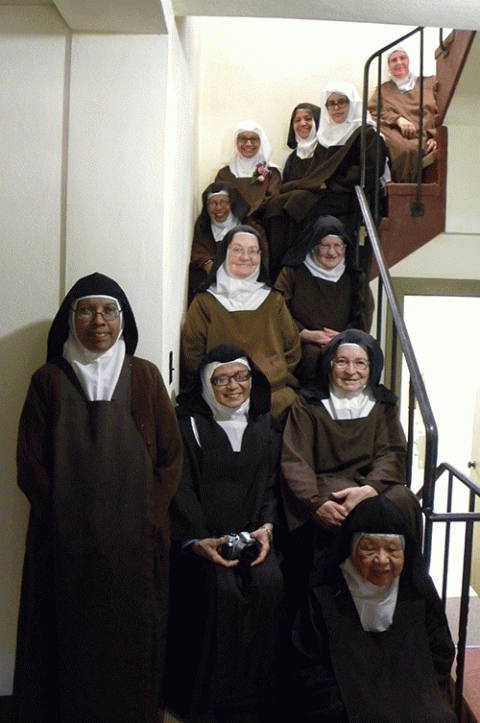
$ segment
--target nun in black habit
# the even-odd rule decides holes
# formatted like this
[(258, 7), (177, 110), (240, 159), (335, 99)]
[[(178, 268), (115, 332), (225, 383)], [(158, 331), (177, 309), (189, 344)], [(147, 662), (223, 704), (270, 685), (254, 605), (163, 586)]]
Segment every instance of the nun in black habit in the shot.
[(158, 369), (150, 362), (133, 356), (137, 343), (137, 327), (128, 299), (116, 282), (97, 272), (78, 281), (66, 296), (49, 331), (47, 363), (34, 373), (20, 420), (17, 457), (19, 485), (31, 503), (20, 605), (13, 697), (13, 723), (159, 723), (166, 631), (169, 541), (168, 506), (180, 479), (182, 450), (177, 421)]
[(415, 539), (406, 521), (386, 498), (381, 495), (363, 501), (356, 506), (345, 521), (338, 539), (327, 556), (328, 566), (319, 575), (313, 570), (308, 598), (298, 612), (293, 629), (292, 688), (295, 723), (318, 721), (329, 723), (454, 723), (456, 719), (448, 704), (450, 671), (454, 656), (454, 647), (441, 601), (430, 578)]
[(318, 143), (317, 134), (320, 118), (320, 110), (319, 106), (305, 102), (297, 105), (293, 110), (290, 122), (287, 143), (288, 147), (294, 150), (288, 157), (284, 169), (282, 179), (284, 183), (298, 179), (309, 173), (315, 149)]
[[(191, 387), (178, 396), (177, 414), (184, 445), (184, 465), (181, 484), (172, 502), (171, 599), (166, 693), (168, 706), (184, 720), (195, 720), (206, 711), (215, 721), (252, 723), (263, 719), (263, 710), (272, 710), (278, 635), (283, 601), (283, 582), (274, 545), (278, 520), (276, 485), (281, 437), (273, 428), (269, 414), (270, 390), (267, 379), (240, 348), (224, 344), (214, 348), (204, 357)], [(251, 532), (257, 557), (253, 562), (223, 559), (222, 547), (227, 534)]]

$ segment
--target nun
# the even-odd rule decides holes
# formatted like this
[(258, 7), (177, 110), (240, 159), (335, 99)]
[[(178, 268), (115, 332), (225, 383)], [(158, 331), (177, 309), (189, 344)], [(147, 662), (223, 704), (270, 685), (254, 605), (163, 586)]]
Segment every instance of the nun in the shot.
[(427, 570), (415, 537), (405, 519), (383, 494), (361, 501), (346, 518), (337, 540), (328, 551), (326, 569), (313, 571), (311, 587), (296, 617), (292, 637), (292, 656), (290, 660), (293, 719), (296, 723), (319, 720), (329, 723), (426, 723), (454, 723), (457, 719), (450, 707), (449, 685), (451, 668), (455, 651), (442, 603)]
[(340, 332), (350, 328), (357, 328), (367, 332), (370, 328), (374, 304), (372, 294), (364, 273), (355, 265), (353, 245), (340, 221), (332, 216), (325, 216), (319, 218), (301, 243), (289, 252), (284, 260), (284, 266), (275, 283), (275, 287), (284, 293), (285, 301), (299, 330), (302, 348), (302, 361), (294, 372), (302, 386), (311, 382), (316, 363), (323, 347)]
[(287, 141), (288, 147), (292, 149), (292, 153), (288, 156), (284, 169), (282, 179), (283, 183), (301, 178), (308, 173), (312, 164), (312, 160), (318, 141), (317, 135), (320, 117), (320, 110), (319, 106), (309, 103), (300, 103), (293, 110), (290, 122)]
[(273, 706), (275, 699), (275, 670), (283, 597), (283, 581), (275, 548), (280, 519), (278, 507), (278, 475), (281, 434), (274, 430), (269, 413), (270, 387), (265, 376), (243, 350), (227, 343), (211, 349), (201, 362), (191, 386), (178, 396), (177, 414), (184, 445), (184, 467), (180, 486), (172, 502), (171, 611), (167, 694), (169, 707), (184, 720), (192, 721), (209, 712), (218, 723), (258, 723)]
[(231, 158), (228, 164), (219, 170), (215, 179), (216, 182), (227, 182), (233, 185), (241, 194), (250, 208), (249, 214), (261, 223), (266, 205), (270, 199), (278, 194), (282, 181), (279, 168), (270, 162), (272, 149), (263, 128), (254, 120), (246, 120), (237, 124), (234, 131)]
[(13, 722), (28, 723), (160, 723), (167, 621), (169, 528), (167, 508), (181, 477), (182, 443), (175, 414), (158, 369), (150, 362), (134, 356), (138, 337), (134, 314), (125, 293), (115, 281), (97, 272), (80, 279), (65, 296), (48, 335), (47, 363), (34, 373), (20, 419), (17, 457), (19, 485), (31, 504), (22, 584), (13, 696)]
[(284, 301), (282, 293), (270, 287), (266, 268), (262, 258), (259, 235), (252, 227), (241, 225), (229, 231), (219, 245), (215, 260), (207, 279), (201, 286), (187, 312), (181, 338), (182, 387), (191, 382), (204, 355), (220, 343), (230, 343), (244, 349), (266, 376), (271, 386), (272, 394), (271, 415), (283, 423), (287, 412), (296, 395), (295, 391), (298, 383), (293, 373), (300, 359), (300, 342), (298, 332)]

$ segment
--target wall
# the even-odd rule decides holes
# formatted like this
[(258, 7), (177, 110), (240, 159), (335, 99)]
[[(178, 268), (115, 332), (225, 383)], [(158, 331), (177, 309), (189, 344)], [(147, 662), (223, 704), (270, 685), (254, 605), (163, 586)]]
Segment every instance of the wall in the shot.
[(62, 219), (63, 196), (62, 191), (64, 124), (64, 88), (66, 59), (68, 54), (69, 32), (59, 15), (49, 7), (31, 7), (0, 6), (0, 64), (2, 80), (0, 84), (0, 163), (1, 175), (0, 254), (2, 309), (0, 352), (2, 375), (1, 393), (0, 514), (0, 658), (0, 695), (10, 693), (15, 644), (17, 608), (28, 505), (16, 487), (14, 454), (18, 419), (31, 373), (45, 358), (47, 324), (59, 302), (60, 271), (63, 248)]
[(158, 364), (168, 381), (168, 352), (177, 349), (185, 283), (179, 270), (186, 269), (192, 225), (192, 179), (196, 166), (193, 150), (195, 97), (191, 86), (189, 61), (195, 63), (195, 34), (188, 20), (176, 25), (168, 0), (164, 8), (168, 31), (165, 36), (72, 34), (52, 6), (0, 6), (0, 91), (1, 245), (3, 319), (0, 344), (3, 377), (0, 470), (0, 580), (0, 696), (11, 692), (19, 591), (28, 505), (15, 484), (15, 445), (18, 420), (31, 373), (44, 362), (47, 330), (65, 292), (79, 276), (98, 270), (117, 279), (126, 290), (136, 314), (140, 338), (138, 353)]

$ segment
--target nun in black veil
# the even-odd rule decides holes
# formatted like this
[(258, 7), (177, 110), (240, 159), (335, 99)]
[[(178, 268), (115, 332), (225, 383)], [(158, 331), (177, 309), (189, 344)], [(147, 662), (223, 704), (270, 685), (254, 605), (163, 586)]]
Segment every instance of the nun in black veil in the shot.
[(13, 697), (13, 723), (158, 723), (162, 720), (161, 703), (167, 611), (169, 539), (168, 506), (180, 479), (182, 454), (181, 439), (174, 411), (156, 365), (134, 356), (138, 335), (134, 315), (125, 293), (115, 281), (97, 272), (79, 280), (66, 296), (52, 324), (48, 338), (47, 362), (33, 375), (20, 421), (17, 455), (18, 483), (31, 505), (20, 604)]

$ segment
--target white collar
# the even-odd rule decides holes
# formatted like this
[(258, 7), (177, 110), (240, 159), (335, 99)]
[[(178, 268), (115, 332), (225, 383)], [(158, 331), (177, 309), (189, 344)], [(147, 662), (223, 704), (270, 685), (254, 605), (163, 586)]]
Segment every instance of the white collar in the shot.
[(308, 252), (303, 263), (314, 277), (329, 281), (336, 283), (342, 276), (346, 268), (345, 258), (343, 257), (334, 269), (325, 269), (318, 264), (313, 257), (315, 252)]
[(340, 568), (347, 585), (360, 618), (363, 629), (367, 631), (383, 632), (389, 628), (392, 622), (398, 596), (399, 576), (395, 577), (389, 585), (383, 586), (376, 586), (364, 579), (358, 572), (354, 566), (350, 556), (340, 564)]
[(295, 132), (295, 137), (297, 142), (296, 155), (301, 159), (307, 159), (312, 157), (315, 149), (318, 144), (317, 134), (317, 130), (314, 119), (308, 137), (305, 139), (300, 138)]
[(332, 418), (336, 420), (340, 420), (357, 419), (367, 417), (373, 408), (376, 402), (370, 387), (365, 387), (355, 392), (345, 392), (335, 387), (331, 383), (329, 397), (321, 400), (324, 406)]
[(256, 310), (265, 300), (268, 296), (271, 290), (265, 283), (257, 281), (258, 276), (260, 272), (260, 262), (249, 277), (242, 279), (236, 277), (229, 273), (226, 259), (218, 269), (216, 275), (216, 282), (209, 287), (207, 291), (214, 296), (225, 309), (229, 311), (237, 311)]
[(410, 70), (404, 79), (397, 79), (393, 76), (391, 76), (391, 80), (395, 83), (401, 93), (406, 92), (413, 90), (413, 89), (418, 78), (418, 76), (414, 75)]

